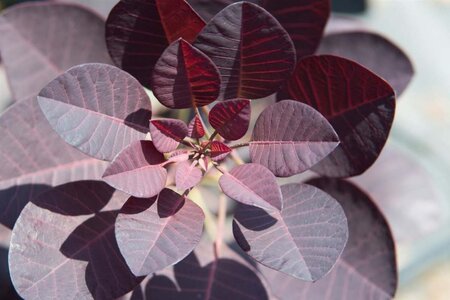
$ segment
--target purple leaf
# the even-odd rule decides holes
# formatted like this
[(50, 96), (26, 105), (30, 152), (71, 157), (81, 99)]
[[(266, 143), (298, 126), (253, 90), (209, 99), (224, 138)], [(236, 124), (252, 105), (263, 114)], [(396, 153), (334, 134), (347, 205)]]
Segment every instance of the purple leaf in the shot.
[(347, 221), (344, 212), (338, 202), (327, 194), (312, 186), (301, 184), (289, 184), (281, 187), (283, 198), (283, 208), (281, 212), (277, 210), (264, 211), (263, 209), (250, 206), (241, 205), (236, 212), (233, 227), (234, 236), (241, 248), (253, 258), (264, 265), (302, 280), (313, 281), (317, 280), (329, 272), (342, 252), (348, 238)]
[(203, 177), (203, 173), (200, 169), (196, 167), (196, 162), (185, 161), (178, 164), (175, 177), (176, 186), (179, 191), (184, 191), (193, 187), (199, 184)]
[(182, 121), (177, 119), (170, 119), (165, 119), (152, 120), (150, 123), (150, 131), (153, 142), (155, 146), (158, 151), (163, 153), (170, 152), (178, 148), (180, 142), (188, 135), (188, 128), (186, 124)]
[(169, 44), (181, 37), (189, 42), (193, 42), (199, 31), (204, 27), (205, 23), (195, 12), (185, 0), (143, 0), (139, 1), (129, 0), (121, 0), (113, 9), (109, 15), (106, 26), (106, 38), (108, 49), (113, 60), (119, 67), (135, 76), (142, 84), (149, 88), (151, 87), (151, 77), (154, 66), (161, 55)]
[(11, 90), (15, 100), (21, 100), (35, 96), (51, 80), (69, 68), (76, 65), (89, 62), (112, 63), (107, 51), (104, 39), (104, 21), (96, 14), (77, 5), (60, 3), (49, 3), (41, 2), (17, 5), (3, 12), (0, 18), (0, 51), (7, 75)]
[(133, 196), (143, 198), (152, 197), (158, 194), (166, 185), (167, 172), (163, 165), (165, 161), (164, 155), (157, 151), (157, 150), (151, 141), (136, 141), (128, 147), (123, 150), (114, 160), (106, 170), (103, 176), (104, 181), (115, 188)]
[(212, 141), (210, 145), (210, 156), (213, 161), (218, 162), (226, 158), (228, 154), (233, 150), (230, 148), (225, 144), (221, 142), (217, 141)]
[(178, 149), (180, 150), (176, 150), (170, 153), (168, 160), (169, 161), (174, 163), (187, 161), (188, 160), (191, 153), (189, 151), (182, 149)]
[(348, 182), (330, 179), (317, 179), (310, 182), (336, 198), (342, 206), (348, 219), (349, 233), (349, 239), (343, 253), (330, 273), (323, 278), (314, 283), (307, 283), (262, 266), (261, 270), (271, 286), (273, 296), (279, 299), (292, 300), (302, 299), (333, 300), (364, 299), (390, 299), (394, 297), (397, 284), (397, 276), (394, 243), (388, 225), (379, 210), (363, 192)]
[(395, 91), (397, 96), (401, 95), (411, 80), (414, 72), (413, 66), (409, 59), (403, 51), (390, 41), (378, 34), (370, 32), (360, 31), (354, 31), (350, 32), (345, 32), (326, 35), (322, 41), (317, 54), (331, 54), (349, 59), (359, 63), (388, 81)]
[(87, 156), (65, 143), (51, 127), (39, 108), (36, 97), (33, 97), (13, 105), (0, 116), (0, 159), (1, 163), (0, 174), (0, 223), (12, 228), (23, 207), (40, 193), (49, 189), (54, 186), (73, 181), (88, 179), (99, 179), (106, 166), (105, 163)]
[(178, 109), (205, 106), (216, 100), (219, 95), (220, 87), (220, 74), (213, 62), (204, 54), (183, 39), (179, 39), (171, 44), (160, 57), (155, 66), (152, 77), (152, 90), (157, 99), (165, 106)]
[(126, 202), (126, 195), (119, 193), (113, 194), (114, 190), (102, 182), (90, 181), (82, 181), (59, 186), (42, 194), (32, 202), (28, 203), (22, 212), (14, 228), (11, 243), (9, 264), (13, 283), (20, 296), (26, 299), (108, 299), (114, 299), (126, 293), (139, 284), (140, 279), (134, 277), (121, 255), (114, 234), (114, 230), (117, 211), (107, 210), (100, 211), (108, 201)]
[(288, 90), (290, 97), (310, 105), (316, 109), (326, 117), (338, 134), (341, 143), (329, 156), (313, 167), (314, 172), (331, 177), (345, 177), (359, 175), (372, 165), (381, 151), (386, 141), (393, 121), (395, 110), (395, 93), (388, 83), (373, 73), (356, 63), (346, 59), (333, 56), (324, 55), (308, 57), (299, 62), (293, 76), (288, 85)]
[(250, 205), (270, 210), (281, 210), (283, 205), (281, 191), (277, 183), (274, 175), (266, 168), (258, 164), (245, 164), (235, 167), (232, 171), (221, 176), (219, 180), (219, 185), (224, 193), (231, 198), (246, 205)]
[(120, 250), (132, 272), (137, 276), (147, 275), (161, 270), (180, 261), (192, 251), (199, 242), (202, 235), (204, 216), (203, 211), (192, 201), (168, 189), (164, 189), (156, 198), (147, 199), (130, 198), (121, 210), (116, 223), (116, 236)]
[(262, 98), (276, 92), (282, 83), (290, 77), (295, 63), (295, 49), (288, 34), (270, 14), (259, 6), (246, 2), (241, 2), (230, 5), (215, 16), (198, 35), (194, 45), (210, 57), (217, 66), (222, 76), (221, 99), (240, 98), (247, 98), (251, 99)]
[(205, 134), (205, 130), (202, 124), (202, 122), (197, 114), (196, 114), (194, 118), (191, 121), (188, 126), (188, 136), (192, 138), (202, 138)]
[(325, 118), (310, 106), (290, 100), (284, 100), (284, 101), (274, 104), (266, 108), (256, 121), (250, 146), (250, 153), (252, 161), (263, 165), (273, 172), (277, 176), (285, 177), (294, 175), (305, 171), (325, 157), (338, 146), (339, 140), (334, 130)]
[(212, 127), (224, 138), (228, 140), (237, 140), (243, 137), (248, 130), (251, 114), (250, 100), (244, 99), (234, 99), (217, 103), (211, 110), (209, 114), (209, 121)]
[(72, 68), (49, 83), (40, 93), (38, 99), (41, 108), (49, 122), (56, 132), (68, 143), (89, 155), (102, 160), (111, 160), (124, 148), (134, 141), (144, 139), (148, 130), (148, 125), (151, 114), (151, 106), (149, 98), (140, 84), (128, 74), (115, 67), (102, 64), (85, 64)]

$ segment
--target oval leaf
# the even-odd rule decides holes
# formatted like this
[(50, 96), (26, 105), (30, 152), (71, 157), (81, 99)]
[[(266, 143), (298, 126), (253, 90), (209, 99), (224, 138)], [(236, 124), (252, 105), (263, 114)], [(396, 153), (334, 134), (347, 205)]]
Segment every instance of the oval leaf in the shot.
[(411, 80), (414, 72), (411, 62), (403, 51), (390, 41), (378, 34), (370, 32), (358, 31), (346, 32), (326, 35), (322, 41), (317, 53), (320, 54), (331, 54), (349, 59), (359, 63), (388, 81), (395, 91), (397, 96), (403, 93)]
[(155, 147), (151, 141), (136, 141), (128, 147), (123, 150), (114, 160), (106, 170), (103, 176), (104, 181), (115, 188), (134, 196), (143, 198), (156, 196), (165, 186), (167, 177), (167, 170), (161, 165), (165, 162), (164, 155), (157, 151)]
[(205, 130), (203, 126), (202, 122), (198, 115), (196, 114), (194, 118), (191, 121), (188, 126), (188, 135), (189, 137), (198, 139), (203, 137), (205, 134)]
[(213, 161), (217, 162), (222, 160), (228, 156), (228, 154), (233, 150), (230, 148), (225, 144), (221, 142), (217, 141), (212, 141), (210, 145), (210, 156)]
[(332, 177), (344, 177), (358, 175), (370, 167), (379, 155), (388, 137), (395, 113), (395, 93), (388, 83), (360, 65), (347, 59), (325, 55), (323, 56), (312, 56), (304, 59), (298, 64), (293, 77), (289, 82), (288, 87), (289, 94), (292, 98), (311, 105), (327, 118), (339, 136), (341, 143), (330, 155), (312, 169), (320, 174)]
[(298, 174), (308, 169), (329, 154), (338, 144), (338, 138), (334, 130), (325, 118), (315, 110), (307, 105), (290, 100), (286, 100), (271, 105), (264, 110), (256, 121), (250, 146), (250, 153), (252, 161), (263, 165), (273, 172), (277, 176), (286, 177)]
[(312, 283), (303, 282), (274, 270), (260, 266), (262, 272), (270, 284), (274, 297), (285, 300), (297, 300), (301, 294), (304, 299), (340, 300), (357, 299), (392, 299), (395, 294), (397, 283), (397, 276), (394, 241), (388, 225), (383, 216), (371, 200), (360, 190), (348, 182), (322, 178), (308, 182), (322, 189), (334, 197), (342, 206), (348, 219), (349, 233), (348, 242), (342, 254), (329, 274), (316, 282)]
[(102, 64), (86, 64), (72, 68), (49, 83), (40, 93), (38, 98), (39, 104), (47, 119), (55, 131), (68, 143), (89, 155), (102, 160), (111, 160), (125, 147), (134, 141), (144, 139), (148, 130), (148, 123), (151, 116), (151, 106), (149, 98), (140, 84), (128, 74), (115, 67)]
[(123, 204), (126, 199), (125, 194), (113, 193), (114, 189), (102, 182), (94, 181), (82, 181), (59, 186), (42, 194), (38, 198), (27, 204), (20, 216), (13, 230), (9, 259), (12, 280), (16, 289), (21, 296), (26, 299), (114, 299), (125, 294), (138, 285), (141, 280), (133, 276), (121, 255), (114, 234), (114, 230), (117, 211), (106, 210), (100, 211), (106, 203), (114, 201)]
[(150, 123), (150, 131), (153, 142), (155, 146), (158, 151), (163, 153), (170, 152), (177, 149), (180, 143), (188, 134), (188, 127), (183, 121), (175, 119), (159, 119), (157, 120), (152, 120)]
[(170, 43), (181, 37), (189, 42), (193, 42), (199, 31), (204, 27), (205, 23), (195, 12), (185, 0), (142, 0), (138, 1), (130, 0), (121, 0), (113, 9), (110, 13), (106, 23), (106, 38), (108, 49), (112, 58), (116, 65), (133, 75), (146, 87), (151, 88), (151, 77), (154, 66), (161, 55)]
[(76, 65), (89, 62), (112, 63), (107, 50), (104, 38), (104, 21), (96, 14), (77, 5), (62, 3), (52, 3), (41, 2), (37, 3), (28, 3), (24, 5), (17, 5), (3, 12), (0, 18), (0, 50), (11, 90), (15, 100), (23, 100), (27, 98), (36, 96), (46, 84), (68, 69)]
[(207, 56), (184, 40), (180, 39), (170, 45), (164, 52), (156, 64), (152, 76), (152, 90), (157, 99), (164, 105), (170, 108), (175, 108), (179, 109), (205, 106), (216, 100), (219, 94), (220, 88), (220, 74), (213, 62)]
[(232, 171), (221, 176), (219, 180), (219, 185), (224, 193), (231, 198), (241, 203), (271, 210), (282, 210), (282, 198), (281, 191), (277, 183), (274, 175), (266, 168), (257, 164), (245, 164), (235, 167)]
[(210, 57), (217, 66), (222, 75), (221, 98), (230, 99), (239, 97), (252, 99), (265, 97), (275, 92), (285, 80), (289, 78), (295, 64), (295, 49), (289, 36), (274, 17), (262, 8), (254, 4), (246, 2), (239, 2), (229, 6), (216, 15), (199, 34), (194, 45)]
[(212, 127), (224, 138), (228, 140), (238, 140), (244, 136), (248, 129), (251, 116), (251, 111), (250, 100), (244, 99), (234, 99), (217, 103), (211, 110), (209, 114), (209, 121)]
[(158, 196), (152, 199), (146, 199), (130, 198), (121, 210), (117, 220), (115, 233), (120, 250), (132, 272), (137, 276), (147, 275), (163, 269), (180, 261), (192, 251), (199, 242), (202, 235), (204, 216), (203, 211), (192, 201), (168, 189), (164, 189)]
[(196, 167), (196, 163), (194, 163), (188, 161), (177, 164), (177, 169), (175, 177), (176, 186), (178, 190), (184, 191), (193, 187), (197, 185), (202, 180), (203, 174), (200, 169)]
[(41, 193), (55, 186), (72, 181), (91, 179), (99, 179), (106, 166), (104, 162), (89, 157), (64, 142), (48, 123), (39, 106), (36, 97), (32, 97), (14, 104), (0, 116), (0, 159), (1, 163), (0, 174), (0, 222), (6, 226), (12, 228), (21, 211), (26, 204)]
[(289, 184), (281, 187), (283, 198), (283, 208), (281, 212), (277, 210), (265, 211), (256, 207), (241, 205), (236, 212), (233, 227), (234, 236), (241, 248), (253, 258), (264, 265), (302, 280), (314, 281), (322, 277), (329, 272), (342, 252), (347, 241), (348, 235), (347, 221), (343, 210), (337, 201), (327, 194), (312, 186), (301, 184)]

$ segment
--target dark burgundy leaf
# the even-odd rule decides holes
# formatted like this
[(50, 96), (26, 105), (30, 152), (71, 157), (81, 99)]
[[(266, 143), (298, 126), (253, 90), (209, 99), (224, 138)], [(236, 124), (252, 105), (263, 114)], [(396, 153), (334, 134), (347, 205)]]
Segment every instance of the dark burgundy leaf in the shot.
[(341, 143), (329, 156), (313, 167), (313, 170), (320, 174), (332, 177), (345, 177), (357, 175), (363, 172), (372, 165), (381, 151), (386, 141), (393, 121), (395, 110), (395, 93), (388, 83), (360, 65), (347, 59), (326, 55), (321, 56), (312, 56), (304, 59), (298, 64), (293, 77), (289, 82), (288, 89), (290, 97), (311, 105), (327, 118), (339, 136)]
[(244, 204), (272, 210), (274, 209), (281, 210), (283, 206), (281, 191), (276, 181), (276, 177), (266, 168), (258, 164), (246, 164), (235, 167), (232, 171), (221, 176), (219, 180), (219, 184), (222, 190), (226, 195), (235, 200)]
[(194, 45), (210, 57), (217, 66), (222, 75), (221, 98), (228, 99), (241, 97), (253, 99), (265, 97), (277, 91), (282, 83), (290, 77), (295, 63), (295, 49), (288, 34), (270, 14), (259, 6), (246, 2), (239, 2), (229, 6), (216, 15), (199, 34)]
[(228, 140), (238, 140), (244, 136), (248, 129), (251, 116), (251, 111), (250, 100), (246, 99), (234, 99), (217, 103), (211, 110), (209, 114), (209, 121), (212, 127), (224, 138)]
[(220, 74), (213, 62), (204, 54), (183, 39), (179, 39), (171, 44), (160, 57), (155, 66), (152, 77), (152, 90), (159, 101), (164, 105), (170, 108), (175, 108), (179, 109), (205, 106), (216, 100), (219, 95), (220, 87)]
[(205, 134), (205, 130), (202, 124), (202, 122), (198, 115), (196, 114), (194, 118), (191, 121), (188, 126), (188, 136), (192, 138), (202, 138)]
[(150, 131), (153, 142), (155, 146), (159, 151), (163, 153), (170, 152), (178, 148), (180, 142), (188, 135), (188, 127), (183, 121), (175, 119), (159, 119), (157, 120), (152, 120), (150, 123)]
[(200, 241), (202, 235), (204, 216), (202, 209), (190, 200), (168, 189), (164, 189), (157, 197), (148, 199), (130, 198), (121, 210), (116, 223), (116, 236), (120, 250), (132, 272), (137, 276), (146, 275), (156, 272), (176, 263), (188, 255)]
[(0, 159), (1, 163), (0, 174), (0, 223), (12, 228), (23, 207), (41, 192), (49, 189), (54, 186), (73, 181), (88, 179), (99, 179), (106, 166), (105, 163), (87, 156), (65, 143), (51, 127), (42, 113), (35, 96), (13, 105), (0, 116)]
[(85, 64), (72, 68), (49, 83), (40, 93), (38, 98), (39, 104), (52, 127), (65, 141), (87, 154), (96, 158), (104, 160), (111, 160), (124, 148), (134, 141), (144, 139), (148, 130), (148, 126), (151, 115), (151, 106), (149, 98), (140, 84), (128, 74), (113, 66), (101, 64)]
[(130, 73), (138, 79), (141, 83), (147, 87), (151, 88), (151, 76), (155, 64), (168, 45), (181, 37), (189, 42), (193, 42), (199, 31), (204, 27), (205, 23), (195, 12), (185, 0), (121, 0), (113, 9), (109, 15), (106, 26), (106, 39), (109, 52), (117, 66)]
[(217, 141), (212, 141), (210, 145), (210, 155), (212, 160), (217, 162), (222, 160), (228, 156), (228, 154), (233, 150), (230, 148), (225, 144), (221, 142)]
[(15, 100), (21, 100), (35, 96), (51, 80), (69, 68), (76, 65), (89, 62), (112, 63), (107, 51), (104, 39), (104, 21), (96, 14), (77, 5), (61, 3), (51, 3), (42, 2), (17, 5), (3, 12), (0, 18), (0, 50), (13, 96)]
[(108, 201), (116, 201), (124, 203), (126, 195), (119, 193), (113, 194), (114, 190), (102, 182), (82, 181), (59, 186), (42, 194), (32, 202), (28, 203), (22, 212), (14, 228), (11, 243), (9, 264), (13, 283), (20, 296), (26, 299), (114, 299), (126, 293), (139, 284), (140, 280), (133, 276), (121, 255), (114, 234), (114, 230), (117, 211), (107, 210), (99, 211)]
[(185, 161), (178, 164), (176, 173), (175, 178), (176, 186), (179, 191), (184, 191), (193, 187), (200, 183), (203, 177), (202, 171), (196, 166), (198, 164), (195, 162)]
[(104, 181), (115, 188), (134, 196), (142, 198), (152, 197), (158, 194), (166, 185), (167, 172), (163, 165), (165, 161), (164, 155), (157, 151), (157, 150), (151, 141), (136, 141), (122, 151), (114, 160), (106, 170), (103, 176)]
[(284, 101), (274, 104), (266, 108), (256, 121), (250, 146), (250, 155), (253, 162), (261, 164), (268, 168), (277, 176), (285, 177), (294, 175), (305, 171), (328, 155), (339, 144), (339, 140), (334, 130), (325, 118), (310, 106), (290, 100), (284, 100)]
[(281, 212), (277, 210), (264, 211), (260, 208), (242, 205), (236, 211), (233, 226), (233, 231), (238, 244), (253, 258), (264, 265), (302, 280), (314, 281), (319, 279), (329, 272), (341, 254), (347, 241), (348, 235), (347, 221), (343, 210), (339, 203), (329, 195), (312, 186), (301, 184), (289, 184), (281, 187), (283, 198), (283, 208)]
[(359, 63), (383, 78), (388, 81), (395, 91), (397, 96), (403, 93), (411, 80), (414, 73), (413, 67), (409, 59), (403, 51), (390, 41), (378, 34), (364, 31), (354, 31), (350, 32), (345, 32), (326, 35), (322, 41), (317, 54), (331, 54), (349, 59)]
[(270, 269), (264, 267), (260, 268), (270, 284), (274, 296), (279, 299), (288, 300), (306, 299), (317, 300), (379, 299), (388, 300), (394, 297), (397, 284), (397, 276), (394, 243), (388, 225), (379, 210), (363, 192), (348, 182), (329, 179), (317, 179), (310, 182), (337, 199), (344, 209), (349, 224), (349, 239), (343, 253), (330, 273), (315, 283), (306, 283)]

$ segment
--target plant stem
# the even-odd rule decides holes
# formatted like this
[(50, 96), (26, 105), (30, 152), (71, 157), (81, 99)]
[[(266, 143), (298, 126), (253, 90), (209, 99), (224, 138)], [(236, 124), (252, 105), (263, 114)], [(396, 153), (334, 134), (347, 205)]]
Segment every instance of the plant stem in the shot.
[(230, 146), (230, 148), (235, 149), (243, 147), (249, 146), (250, 142), (246, 142), (244, 143), (240, 143), (233, 145)]
[(219, 204), (218, 213), (216, 237), (215, 243), (215, 253), (220, 257), (222, 245), (223, 245), (223, 235), (226, 218), (227, 206), (227, 198), (225, 194), (220, 194), (219, 199)]

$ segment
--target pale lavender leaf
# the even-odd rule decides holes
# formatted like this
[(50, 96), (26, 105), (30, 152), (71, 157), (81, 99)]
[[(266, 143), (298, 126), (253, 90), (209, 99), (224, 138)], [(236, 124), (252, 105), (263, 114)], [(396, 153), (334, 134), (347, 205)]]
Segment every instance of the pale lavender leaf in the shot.
[(171, 119), (167, 118), (165, 119), (152, 120), (150, 123), (150, 131), (153, 143), (158, 150), (163, 153), (170, 152), (174, 150), (178, 147), (180, 143), (188, 134), (188, 128), (186, 124), (182, 121), (177, 119)]
[(193, 187), (200, 183), (203, 177), (203, 171), (196, 166), (196, 162), (185, 161), (178, 164), (176, 168), (177, 168), (175, 178), (176, 186), (179, 191), (184, 191)]

